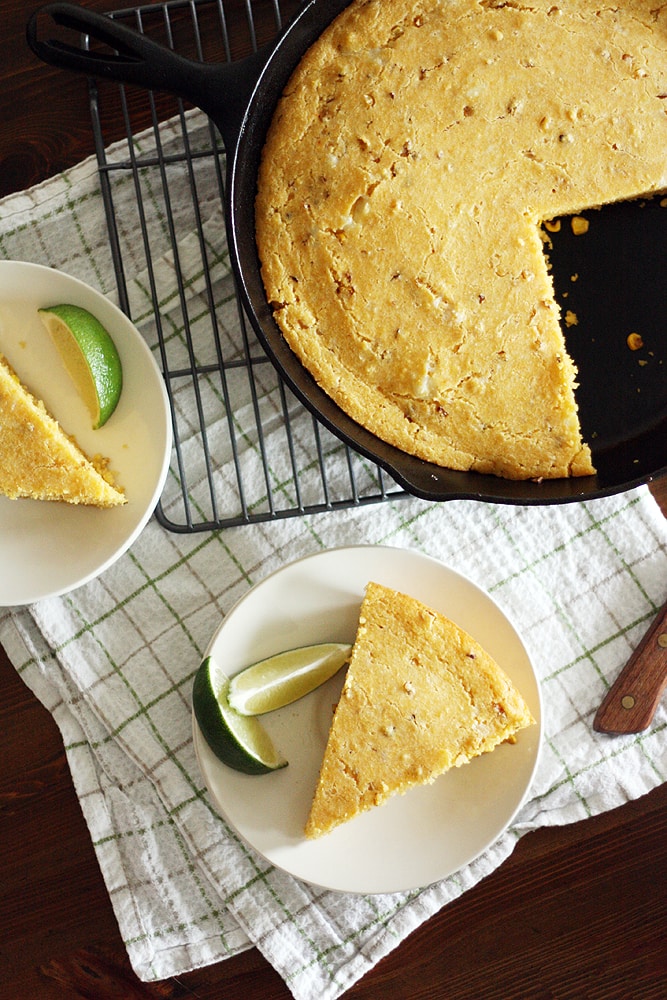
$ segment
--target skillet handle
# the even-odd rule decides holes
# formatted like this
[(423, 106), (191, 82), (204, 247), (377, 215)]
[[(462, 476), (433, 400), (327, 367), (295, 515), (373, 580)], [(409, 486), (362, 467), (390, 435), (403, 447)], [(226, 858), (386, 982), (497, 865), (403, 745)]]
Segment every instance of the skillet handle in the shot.
[[(56, 67), (127, 84), (133, 84), (153, 90), (166, 91), (186, 98), (212, 116), (224, 132), (227, 118), (232, 122), (244, 101), (246, 87), (238, 86), (249, 73), (239, 74), (238, 67), (254, 60), (252, 56), (240, 63), (205, 64), (185, 58), (134, 30), (107, 17), (71, 3), (55, 2), (44, 6), (33, 13), (27, 22), (26, 33), (28, 45), (41, 60)], [(56, 38), (38, 38), (40, 23), (48, 18), (57, 25), (82, 33), (110, 46), (115, 52), (89, 51)], [(231, 127), (232, 138), (238, 129)]]

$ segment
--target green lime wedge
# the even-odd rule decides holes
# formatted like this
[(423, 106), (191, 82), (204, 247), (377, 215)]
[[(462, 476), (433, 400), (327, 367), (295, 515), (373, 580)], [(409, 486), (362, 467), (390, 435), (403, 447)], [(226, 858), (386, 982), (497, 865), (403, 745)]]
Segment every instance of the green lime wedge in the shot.
[(251, 665), (233, 676), (230, 682), (228, 699), (230, 706), (243, 716), (253, 716), (269, 712), (291, 703), (311, 692), (337, 673), (349, 660), (352, 648), (349, 644), (335, 643), (322, 643), (284, 651)]
[(196, 674), (192, 691), (194, 713), (203, 736), (214, 754), (224, 763), (235, 770), (255, 775), (268, 773), (287, 766), (287, 762), (275, 748), (269, 735), (257, 719), (241, 716), (230, 707), (227, 698), (229, 686), (229, 679), (212, 657), (205, 657)]
[(93, 315), (82, 307), (70, 304), (61, 304), (38, 310), (40, 317), (58, 349), (66, 369), (90, 412), (93, 428), (97, 429), (106, 423), (118, 404), (123, 384), (121, 361), (115, 345), (109, 333)]

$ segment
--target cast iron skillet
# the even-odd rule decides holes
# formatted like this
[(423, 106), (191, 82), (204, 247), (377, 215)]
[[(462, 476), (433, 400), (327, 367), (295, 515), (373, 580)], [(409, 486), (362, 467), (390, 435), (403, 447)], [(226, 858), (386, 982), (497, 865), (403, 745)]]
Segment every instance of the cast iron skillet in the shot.
[[(350, 0), (309, 0), (269, 49), (234, 64), (203, 64), (190, 61), (109, 18), (66, 3), (49, 4), (31, 17), (27, 30), (28, 43), (40, 59), (63, 68), (181, 96), (206, 112), (220, 130), (227, 150), (227, 233), (232, 263), (245, 310), (268, 355), (298, 397), (327, 426), (354, 449), (385, 468), (401, 486), (413, 494), (432, 501), (462, 498), (508, 503), (543, 504), (589, 499), (619, 492), (650, 480), (667, 468), (667, 282), (665, 278), (667, 215), (657, 201), (619, 205), (594, 213), (587, 237), (571, 237), (566, 220), (550, 254), (561, 306), (581, 318), (568, 334), (568, 348), (580, 370), (578, 398), (584, 437), (591, 445), (598, 475), (573, 479), (517, 482), (474, 473), (447, 470), (408, 455), (382, 441), (350, 419), (320, 388), (284, 342), (265, 297), (254, 236), (254, 203), (258, 168), (265, 137), (277, 102), (290, 75), (305, 51)], [(39, 40), (39, 28), (48, 18), (111, 47), (102, 53), (54, 39)], [(633, 354), (625, 343), (628, 332), (640, 332), (647, 347)]]

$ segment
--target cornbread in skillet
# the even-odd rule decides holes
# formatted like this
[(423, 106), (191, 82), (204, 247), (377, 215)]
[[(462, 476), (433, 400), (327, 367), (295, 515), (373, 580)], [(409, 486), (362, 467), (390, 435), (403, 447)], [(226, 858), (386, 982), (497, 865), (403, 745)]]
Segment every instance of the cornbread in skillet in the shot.
[(12, 499), (23, 497), (105, 507), (115, 506), (126, 502), (125, 496), (106, 480), (106, 460), (101, 458), (90, 461), (47, 411), (42, 401), (35, 398), (22, 384), (4, 357), (0, 354), (0, 493)]
[(531, 0), (530, 4), (489, 0), (357, 0), (326, 30), (297, 67), (276, 110), (263, 155), (256, 204), (257, 242), (267, 296), (285, 340), (325, 391), (355, 420), (397, 448), (439, 465), (518, 479), (590, 474), (594, 470), (588, 444), (583, 443), (574, 393), (576, 371), (567, 353), (540, 228), (545, 220), (661, 191), (667, 187), (667, 6), (641, 0), (606, 5), (586, 0)]
[(317, 838), (345, 821), (416, 785), (431, 783), (440, 774), (494, 748), (535, 722), (525, 701), (504, 672), (476, 641), (450, 620), (411, 597), (371, 581), (361, 607), (358, 630), (343, 690), (334, 714), (315, 795), (305, 829), (306, 837)]

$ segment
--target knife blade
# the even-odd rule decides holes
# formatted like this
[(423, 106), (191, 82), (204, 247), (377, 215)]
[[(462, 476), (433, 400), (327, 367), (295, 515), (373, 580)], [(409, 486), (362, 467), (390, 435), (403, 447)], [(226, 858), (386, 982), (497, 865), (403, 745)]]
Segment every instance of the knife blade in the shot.
[(667, 604), (666, 602), (597, 710), (593, 725), (594, 731), (616, 735), (636, 733), (646, 730), (650, 725), (667, 682)]

